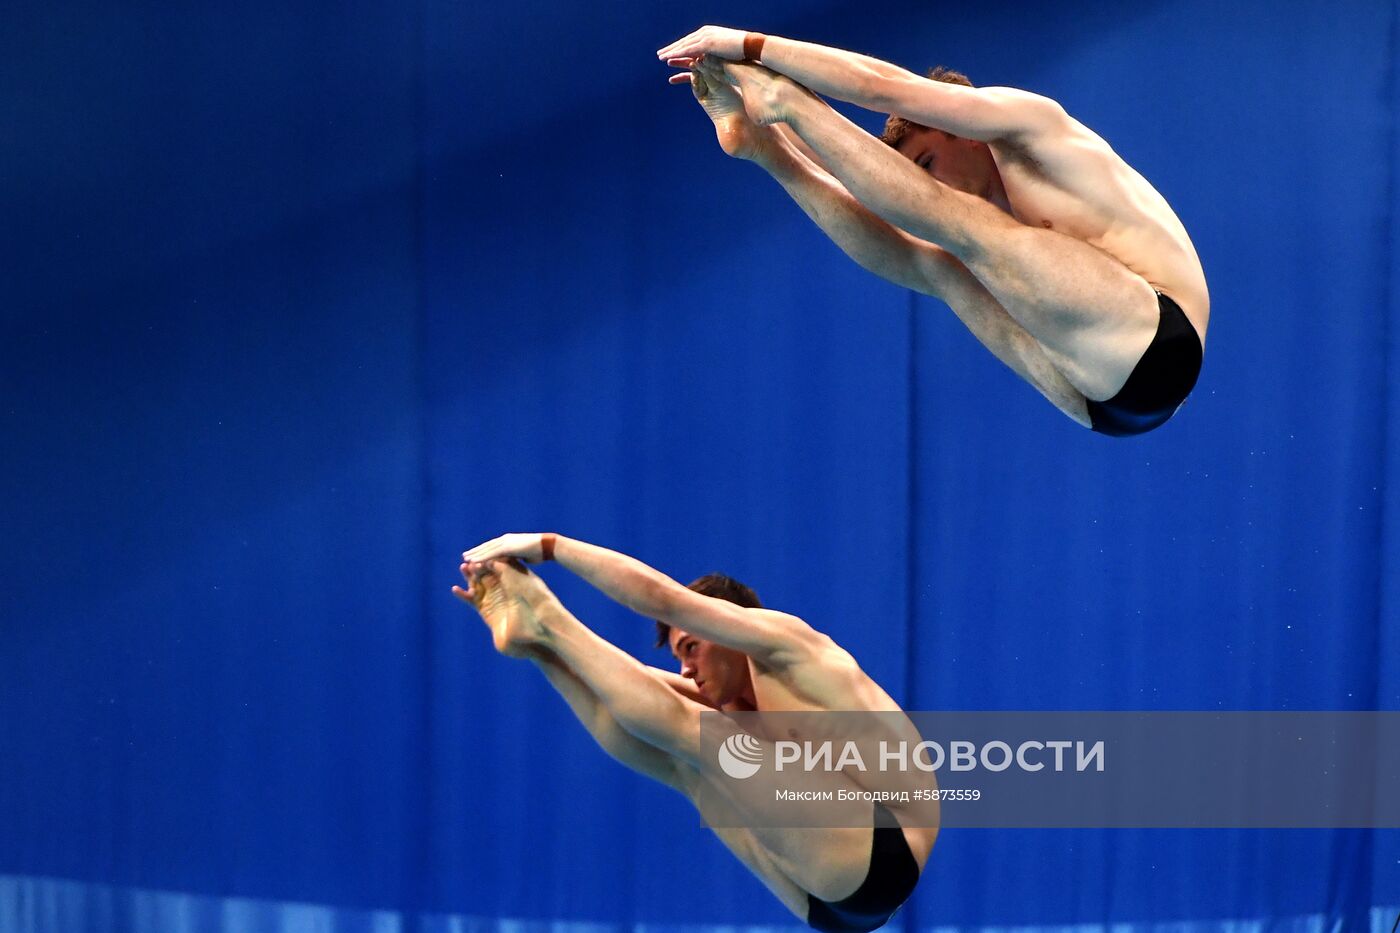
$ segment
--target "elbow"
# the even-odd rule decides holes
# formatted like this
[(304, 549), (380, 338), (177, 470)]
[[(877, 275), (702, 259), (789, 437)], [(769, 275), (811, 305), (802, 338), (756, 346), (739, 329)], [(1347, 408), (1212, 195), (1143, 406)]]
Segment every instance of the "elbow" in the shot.
[(866, 72), (859, 78), (858, 89), (866, 106), (870, 109), (892, 115), (897, 115), (900, 108), (899, 102), (907, 96), (907, 81), (873, 72)]
[(685, 589), (669, 578), (649, 580), (643, 588), (640, 603), (632, 608), (640, 614), (670, 624), (679, 611), (681, 592)]

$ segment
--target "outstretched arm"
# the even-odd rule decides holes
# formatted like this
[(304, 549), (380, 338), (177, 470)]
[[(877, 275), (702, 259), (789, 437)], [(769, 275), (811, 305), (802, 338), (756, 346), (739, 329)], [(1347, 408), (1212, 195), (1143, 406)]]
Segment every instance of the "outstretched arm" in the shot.
[(813, 91), (872, 110), (891, 114), (965, 138), (984, 141), (1021, 137), (1054, 127), (1067, 117), (1056, 101), (1018, 89), (999, 87), (975, 88), (931, 80), (887, 62), (854, 52), (791, 39), (707, 25), (658, 51), (658, 57), (671, 64), (708, 55), (738, 62), (757, 52), (763, 65), (789, 77)]
[(782, 667), (807, 656), (820, 645), (820, 636), (796, 616), (770, 610), (743, 608), (728, 601), (695, 593), (666, 575), (627, 555), (561, 535), (506, 534), (463, 553), (463, 560), (472, 563), (515, 556), (529, 563), (551, 558), (616, 601), (647, 618), (658, 620), (704, 639), (739, 650), (769, 667)]

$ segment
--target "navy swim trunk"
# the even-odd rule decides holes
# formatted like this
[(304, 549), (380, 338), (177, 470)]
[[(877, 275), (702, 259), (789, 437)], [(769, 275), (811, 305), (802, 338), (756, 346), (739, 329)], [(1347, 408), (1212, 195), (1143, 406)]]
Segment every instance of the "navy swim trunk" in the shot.
[(1092, 430), (1110, 436), (1127, 436), (1145, 433), (1163, 424), (1172, 416), (1192, 390), (1200, 373), (1203, 356), (1202, 344), (1194, 327), (1176, 302), (1158, 291), (1159, 321), (1156, 334), (1120, 391), (1113, 397), (1104, 401), (1087, 401)]

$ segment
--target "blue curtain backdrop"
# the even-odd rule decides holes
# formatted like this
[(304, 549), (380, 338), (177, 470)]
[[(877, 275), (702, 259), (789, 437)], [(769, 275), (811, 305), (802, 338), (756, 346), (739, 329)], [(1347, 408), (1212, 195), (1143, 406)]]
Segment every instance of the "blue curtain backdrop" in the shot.
[[(1400, 61), (1400, 1), (975, 3), (663, 2), (635, 12), (543, 3), (252, 3), (230, 8), (77, 2), (9, 8), (0, 37), (0, 480), (0, 930), (494, 929), (509, 922), (671, 928), (793, 923), (672, 793), (628, 773), (598, 752), (538, 675), (493, 653), (481, 625), (448, 595), (460, 549), (506, 530), (556, 530), (634, 553), (681, 579), (724, 569), (834, 636), (907, 707), (941, 709), (1400, 709)], [(669, 87), (650, 50), (708, 20), (855, 48), (919, 69), (939, 62), (1056, 97), (1155, 183), (1191, 230), (1212, 287), (1214, 318), (1200, 387), (1175, 421), (1137, 440), (1104, 439), (1074, 426), (998, 365), (939, 304), (872, 279), (843, 258), (760, 170), (725, 158), (686, 90)], [(1012, 927), (1388, 929), (1400, 906), (1400, 832), (964, 831), (943, 834), (918, 893), (897, 922), (910, 929)], [(562, 574), (545, 571), (561, 597), (596, 630), (655, 663), (649, 627)]]

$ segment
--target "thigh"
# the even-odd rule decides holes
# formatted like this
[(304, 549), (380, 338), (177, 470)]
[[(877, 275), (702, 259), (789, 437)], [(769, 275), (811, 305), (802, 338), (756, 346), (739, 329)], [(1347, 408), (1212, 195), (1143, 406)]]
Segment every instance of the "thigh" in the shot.
[[(848, 808), (844, 819), (831, 819), (832, 803), (813, 803), (814, 813), (807, 818), (785, 803), (781, 812), (775, 812), (771, 786), (761, 782), (751, 786), (724, 775), (720, 769), (703, 764), (687, 770), (685, 790), (708, 826), (729, 843), (730, 838), (742, 840), (755, 863), (740, 855), (753, 870), (775, 871), (803, 891), (824, 900), (837, 901), (853, 893), (868, 874), (874, 827), (872, 804), (860, 802), (836, 805)], [(836, 774), (828, 782), (833, 788), (856, 789), (855, 785)], [(821, 826), (821, 822), (845, 822), (844, 826)], [(778, 821), (805, 825), (773, 826)]]
[(790, 877), (769, 852), (755, 837), (751, 830), (743, 828), (710, 827), (712, 831), (729, 850), (799, 919), (805, 922), (807, 917), (807, 891)]
[(1013, 228), (1001, 226), (981, 238), (963, 262), (1004, 308), (1045, 350), (1047, 355), (1075, 388), (1089, 398), (1103, 401), (1121, 389), (1155, 333), (1159, 317), (1156, 292), (1149, 283), (1112, 256), (1090, 244), (1052, 230), (1041, 230), (1018, 224)]
[(1027, 226), (983, 199), (948, 187), (931, 178), (919, 182), (939, 190), (927, 228), (904, 224), (906, 229), (945, 248), (961, 262), (1006, 311), (1042, 347), (1055, 366), (1083, 396), (1100, 400), (1113, 396), (1126, 380), (1155, 332), (1157, 319), (1156, 296), (1151, 285), (1115, 256), (1083, 240), (1056, 230)]

